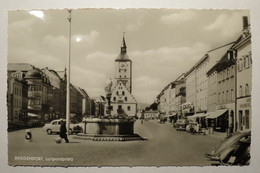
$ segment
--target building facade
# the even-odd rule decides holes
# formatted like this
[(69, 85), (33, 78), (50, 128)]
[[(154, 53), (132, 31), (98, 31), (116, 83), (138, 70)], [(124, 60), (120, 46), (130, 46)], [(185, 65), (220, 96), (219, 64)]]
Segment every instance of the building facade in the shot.
[[(114, 84), (112, 88), (111, 101), (111, 116), (115, 116), (122, 113), (129, 116), (136, 116), (137, 110), (137, 102), (133, 95), (132, 94), (132, 62), (128, 56), (127, 53), (127, 47), (125, 42), (125, 38), (123, 36), (123, 39), (121, 47), (121, 51), (118, 57), (116, 58), (115, 63), (115, 80)], [(108, 106), (106, 102), (106, 107)]]
[(22, 122), (26, 124), (28, 119), (28, 111), (27, 107), (28, 103), (28, 95), (27, 97), (28, 91), (28, 86), (26, 81), (22, 79), (17, 78), (13, 76), (8, 76), (7, 83), (8, 88), (7, 95), (8, 116), (8, 121), (11, 122)]
[(35, 68), (35, 69), (28, 71), (25, 76), (25, 80), (27, 81), (29, 86), (28, 93), (28, 111), (30, 112), (41, 116), (41, 120), (46, 121), (48, 121), (50, 118), (49, 114), (48, 95), (48, 91), (51, 86), (47, 76), (39, 69)]
[[(252, 121), (251, 97), (252, 85), (252, 63), (251, 42), (251, 33), (250, 28), (251, 27), (246, 24), (244, 24), (244, 28), (243, 33), (235, 45), (234, 45), (233, 49), (236, 50), (236, 60), (237, 58), (236, 65), (237, 66), (236, 73), (237, 73), (236, 94), (237, 107), (236, 114), (236, 120), (237, 124), (236, 127), (238, 131), (246, 131), (251, 129), (252, 124), (251, 119)], [(248, 20), (246, 19), (244, 18), (244, 20)]]

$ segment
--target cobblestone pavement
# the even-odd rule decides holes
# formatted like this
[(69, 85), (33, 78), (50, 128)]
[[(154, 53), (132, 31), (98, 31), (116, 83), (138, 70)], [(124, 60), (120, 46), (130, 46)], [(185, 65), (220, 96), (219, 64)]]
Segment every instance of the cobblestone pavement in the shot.
[(156, 120), (144, 121), (143, 126), (139, 120), (135, 122), (135, 132), (148, 140), (141, 141), (129, 141), (125, 142), (107, 141), (107, 142), (73, 139), (74, 135), (69, 136), (70, 143), (63, 142), (57, 145), (53, 139), (59, 135), (48, 135), (39, 128), (35, 128), (31, 129), (33, 134), (33, 142), (28, 143), (24, 141), (24, 130), (21, 130), (8, 133), (8, 147), (9, 165), (31, 165), (42, 166), (46, 165), (57, 166), (129, 166), (181, 166), (185, 165), (208, 166), (211, 162), (204, 157), (204, 153), (209, 151), (222, 139), (218, 137), (205, 135), (190, 135), (189, 133), (176, 131), (170, 124), (159, 124)]

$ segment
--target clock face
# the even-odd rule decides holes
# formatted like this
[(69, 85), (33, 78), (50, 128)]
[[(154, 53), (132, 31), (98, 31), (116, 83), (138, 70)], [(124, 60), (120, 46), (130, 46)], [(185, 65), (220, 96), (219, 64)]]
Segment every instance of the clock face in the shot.
[(124, 63), (120, 63), (120, 69), (126, 69), (126, 64)]

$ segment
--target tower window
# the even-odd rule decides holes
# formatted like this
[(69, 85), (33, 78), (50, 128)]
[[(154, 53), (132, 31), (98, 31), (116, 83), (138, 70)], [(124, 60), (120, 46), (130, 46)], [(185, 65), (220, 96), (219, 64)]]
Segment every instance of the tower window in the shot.
[(127, 97), (125, 97), (125, 101), (127, 101)]
[(116, 97), (113, 97), (113, 100), (116, 101)]
[(122, 95), (125, 95), (125, 93), (126, 92), (122, 91)]
[(131, 110), (131, 106), (127, 106), (127, 110), (130, 111)]

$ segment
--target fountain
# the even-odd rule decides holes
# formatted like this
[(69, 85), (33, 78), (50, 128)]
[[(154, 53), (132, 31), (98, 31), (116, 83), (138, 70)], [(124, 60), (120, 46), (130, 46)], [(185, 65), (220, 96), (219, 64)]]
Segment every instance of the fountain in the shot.
[(106, 108), (106, 114), (107, 115), (102, 118), (85, 118), (83, 121), (84, 124), (83, 129), (83, 133), (77, 134), (76, 139), (82, 139), (98, 141), (126, 141), (139, 140), (143, 140), (143, 138), (137, 134), (134, 133), (134, 127), (135, 119), (127, 116), (123, 109), (119, 110), (118, 111), (117, 115), (113, 116), (111, 116), (111, 96), (112, 86), (113, 84), (111, 79), (110, 78), (105, 82), (105, 87), (106, 97), (108, 105)]

